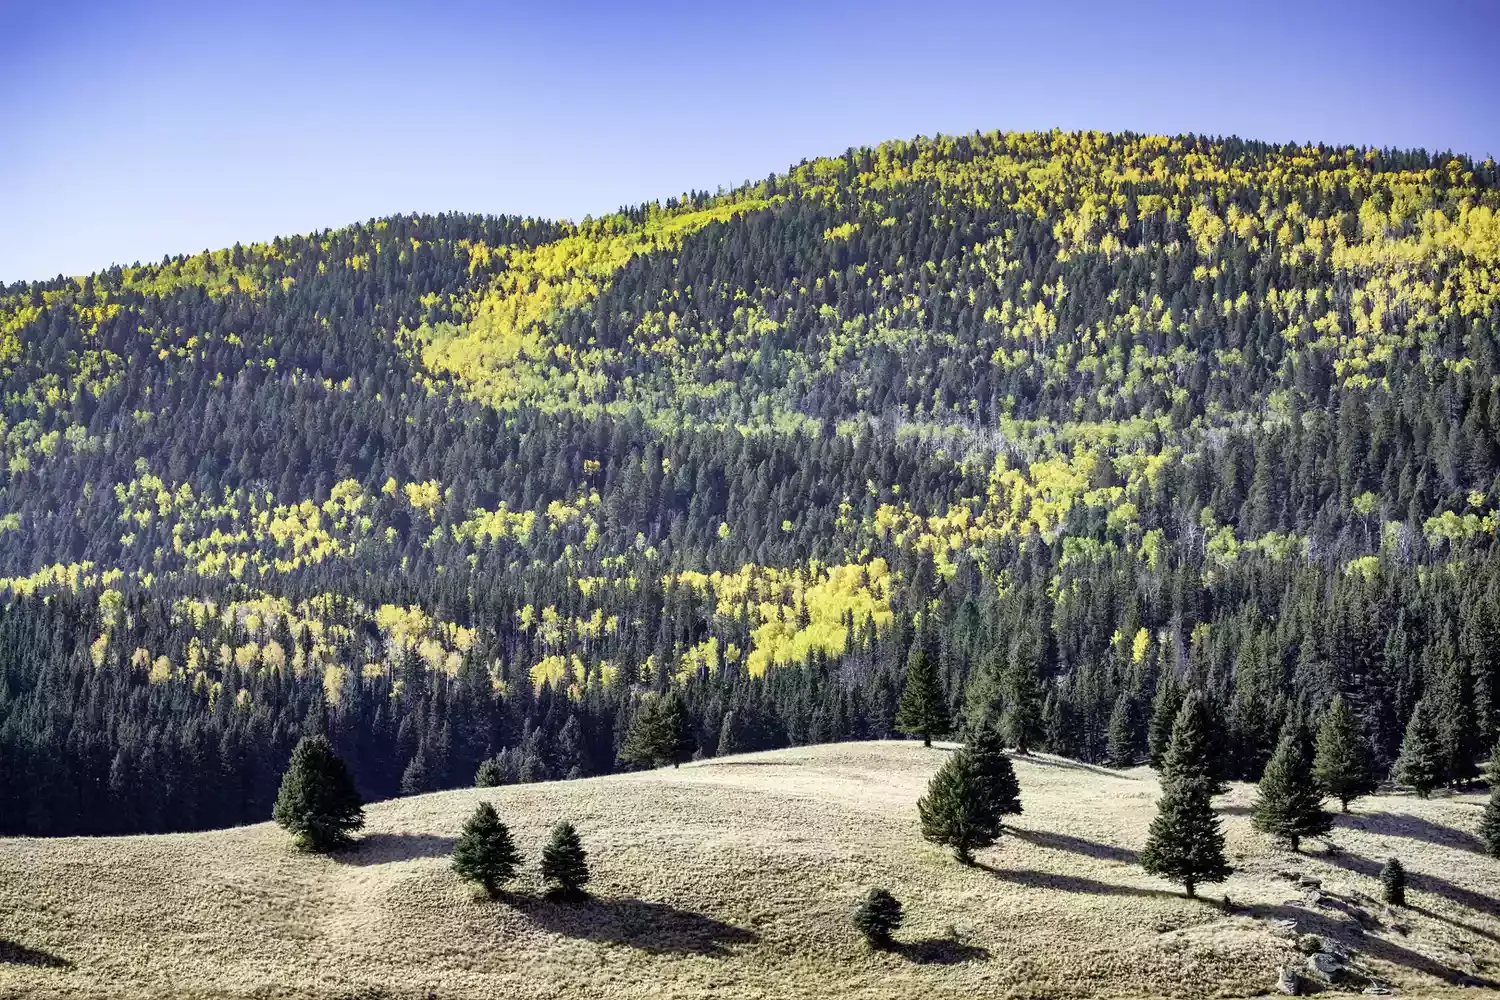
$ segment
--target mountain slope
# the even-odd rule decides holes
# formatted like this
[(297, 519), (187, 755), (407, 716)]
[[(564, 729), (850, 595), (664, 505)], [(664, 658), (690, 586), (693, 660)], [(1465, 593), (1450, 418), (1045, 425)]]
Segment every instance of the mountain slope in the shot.
[[(1222, 887), (1234, 906), (1183, 898), (1130, 863), (1149, 823), (1157, 787), (1147, 771), (1109, 772), (1047, 757), (1016, 760), (1026, 811), (998, 845), (979, 854), (980, 868), (966, 869), (918, 837), (914, 802), (945, 752), (909, 743), (862, 743), (778, 751), (641, 774), (511, 789), (454, 791), (377, 805), (359, 848), (331, 859), (295, 854), (283, 833), (268, 824), (216, 833), (113, 839), (0, 841), (0, 937), (73, 963), (62, 970), (0, 963), (0, 991), (9, 996), (379, 996), (384, 997), (733, 995), (774, 997), (1243, 996), (1270, 989), (1282, 964), (1306, 964), (1295, 937), (1313, 932), (1354, 950), (1350, 963), (1420, 996), (1500, 968), (1500, 921), (1488, 901), (1500, 892), (1500, 875), (1472, 853), (1474, 801), (1381, 796), (1360, 804), (1331, 835), (1344, 853), (1297, 856), (1270, 851), (1242, 813), (1251, 791), (1237, 786), (1225, 802), (1230, 851), (1240, 871)], [(527, 856), (516, 899), (487, 903), (450, 873), (447, 855), (464, 818), (481, 798), (494, 801)], [(537, 851), (551, 823), (573, 819), (591, 855), (597, 901), (574, 908), (535, 899)], [(886, 885), (905, 903), (908, 917), (893, 954), (870, 954), (848, 921), (853, 902), (872, 884)], [(1412, 908), (1389, 912), (1379, 902), (1373, 866), (1397, 853), (1413, 873)], [(1323, 879), (1325, 906), (1283, 876), (1293, 872)], [(1366, 933), (1344, 907), (1362, 907), (1374, 922)]]
[(262, 819), (295, 737), (318, 715), (371, 797), (469, 783), (479, 762), (503, 752), (511, 780), (606, 772), (646, 691), (684, 688), (701, 751), (887, 735), (912, 644), (938, 660), (956, 719), (997, 717), (1020, 676), (1036, 681), (1039, 746), (1101, 760), (1117, 705), (1144, 754), (1148, 708), (1166, 676), (1209, 693), (1226, 729), (1226, 772), (1255, 778), (1284, 722), (1314, 717), (1336, 692), (1347, 695), (1383, 768), (1420, 698), (1441, 707), (1448, 770), (1461, 781), (1497, 737), (1500, 565), (1493, 545), (1500, 505), (1500, 175), (1494, 163), (1415, 152), (1089, 133), (991, 134), (888, 143), (806, 163), (742, 189), (657, 202), (581, 223), (455, 215), (404, 217), (0, 291), (4, 479), (0, 494), (0, 745), (0, 832), (61, 833), (185, 830)]

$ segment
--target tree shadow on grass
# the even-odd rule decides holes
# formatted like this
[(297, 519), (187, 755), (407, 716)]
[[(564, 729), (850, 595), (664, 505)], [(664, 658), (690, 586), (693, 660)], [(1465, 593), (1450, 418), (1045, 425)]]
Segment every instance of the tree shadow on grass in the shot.
[(45, 951), (29, 947), (0, 937), (0, 965), (19, 965), (50, 968), (69, 968), (73, 965), (69, 960)]
[(911, 942), (894, 942), (888, 949), (915, 964), (944, 965), (954, 965), (969, 962), (989, 961), (990, 953), (987, 949), (950, 938), (929, 938)]
[(1181, 899), (1186, 897), (1179, 894), (1162, 890), (1107, 883), (1086, 877), (1029, 870), (1000, 869), (978, 862), (977, 867), (1006, 882), (1030, 888), (1039, 888), (1086, 894)]
[(1244, 908), (1243, 912), (1262, 920), (1289, 920), (1295, 922), (1300, 933), (1316, 933), (1321, 937), (1336, 942), (1356, 957), (1365, 956), (1433, 977), (1451, 985), (1492, 989), (1500, 987), (1500, 982), (1472, 975), (1453, 968), (1425, 955), (1379, 936), (1366, 933), (1355, 921), (1335, 919), (1328, 914), (1311, 907), (1268, 904), (1255, 904)]
[(752, 931), (697, 913), (662, 904), (632, 899), (601, 899), (592, 897), (572, 902), (560, 902), (545, 898), (526, 897), (514, 899), (515, 907), (537, 926), (552, 933), (600, 943), (625, 945), (652, 954), (691, 955), (722, 957), (729, 955), (731, 946), (755, 942), (759, 936)]
[[(1408, 870), (1407, 883), (1410, 888), (1431, 893), (1459, 906), (1494, 916), (1500, 916), (1500, 902), (1491, 897), (1455, 884), (1443, 878), (1417, 871)], [(1321, 860), (1338, 867), (1377, 880), (1383, 865), (1379, 862), (1357, 854), (1342, 852), (1320, 856)]]
[(372, 833), (357, 839), (350, 845), (330, 853), (330, 857), (338, 863), (358, 867), (371, 866), (428, 857), (450, 856), (456, 843), (456, 837), (423, 834), (383, 833)]
[(1098, 859), (1134, 865), (1138, 862), (1138, 852), (1131, 849), (1055, 832), (1006, 827), (1006, 833), (1037, 847), (1079, 854)]
[(1381, 835), (1406, 838), (1477, 853), (1483, 853), (1483, 847), (1478, 837), (1465, 831), (1433, 822), (1416, 816), (1381, 811), (1369, 813), (1336, 814), (1336, 827), (1367, 831)]

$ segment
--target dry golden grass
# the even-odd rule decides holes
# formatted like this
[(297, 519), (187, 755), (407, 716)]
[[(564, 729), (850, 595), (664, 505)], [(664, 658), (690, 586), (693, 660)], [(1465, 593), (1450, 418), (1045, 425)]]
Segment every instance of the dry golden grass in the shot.
[[(439, 793), (372, 806), (362, 845), (336, 859), (300, 855), (272, 824), (202, 834), (128, 838), (0, 841), (0, 997), (696, 997), (1191, 997), (1252, 995), (1270, 990), (1283, 963), (1300, 962), (1296, 933), (1322, 933), (1357, 950), (1353, 962), (1415, 996), (1445, 992), (1462, 976), (1492, 976), (1500, 965), (1500, 865), (1476, 851), (1479, 798), (1366, 798), (1332, 835), (1343, 854), (1290, 856), (1251, 831), (1245, 814), (1254, 789), (1238, 786), (1221, 801), (1236, 873), (1209, 901), (1191, 901), (1131, 864), (1153, 814), (1157, 785), (1146, 769), (1117, 773), (1044, 757), (1016, 760), (1026, 810), (1015, 833), (979, 855), (982, 867), (967, 869), (918, 837), (914, 803), (946, 751), (907, 743), (863, 743), (804, 748), (713, 761), (645, 774), (520, 787)], [(509, 901), (485, 902), (447, 868), (453, 837), (476, 802), (494, 800), (527, 856), (527, 874)], [(574, 820), (592, 856), (594, 902), (570, 906), (537, 899), (536, 856), (552, 822)], [(848, 923), (853, 902), (876, 883), (889, 887), (907, 907), (897, 951), (871, 954)], [(1413, 876), (1411, 907), (1398, 913), (1379, 904), (1375, 870), (1388, 854), (1399, 854)], [(1318, 877), (1332, 897), (1321, 907), (1280, 872)], [(1379, 926), (1363, 934), (1348, 910), (1359, 902)]]

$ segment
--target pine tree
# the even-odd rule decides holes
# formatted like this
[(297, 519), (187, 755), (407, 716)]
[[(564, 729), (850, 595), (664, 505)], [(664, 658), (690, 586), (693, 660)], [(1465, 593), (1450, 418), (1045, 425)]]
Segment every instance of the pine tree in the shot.
[(658, 766), (669, 762), (675, 767), (688, 758), (696, 747), (689, 711), (680, 693), (674, 691), (665, 695), (647, 700), (638, 708), (631, 721), (627, 736), (618, 753), (618, 758), (623, 762), (641, 766)]
[(305, 850), (325, 852), (349, 842), (351, 833), (362, 828), (364, 820), (362, 804), (344, 761), (335, 753), (332, 745), (325, 736), (308, 736), (302, 738), (294, 749), (288, 768), (283, 777), (273, 812), (273, 819), (294, 835), (299, 846)]
[(853, 923), (872, 948), (886, 948), (891, 944), (893, 932), (901, 927), (903, 917), (901, 904), (892, 894), (883, 888), (872, 888), (856, 909), (853, 916)]
[(1394, 770), (1395, 779), (1400, 783), (1412, 787), (1419, 798), (1427, 798), (1431, 791), (1442, 784), (1446, 777), (1438, 732), (1425, 697), (1416, 704), (1406, 729)]
[(1214, 723), (1207, 701), (1201, 693), (1193, 691), (1184, 698), (1173, 725), (1171, 738), (1163, 758), (1161, 770), (1163, 781), (1196, 777), (1205, 781), (1211, 795), (1220, 794), (1228, 789), (1223, 780), (1216, 744), (1211, 734)]
[(1183, 691), (1174, 674), (1167, 672), (1159, 683), (1153, 701), (1148, 733), (1149, 764), (1152, 768), (1161, 769), (1167, 750), (1170, 745), (1174, 725), (1184, 699)]
[(973, 849), (993, 844), (999, 833), (999, 820), (992, 807), (988, 792), (971, 756), (965, 749), (952, 754), (929, 783), (927, 794), (917, 803), (923, 837), (929, 841), (951, 847), (957, 860), (967, 865), (973, 865)]
[(1490, 856), (1500, 857), (1500, 783), (1491, 787), (1489, 797), (1480, 820), (1480, 836), (1487, 852)]
[(716, 751), (716, 756), (727, 756), (742, 752), (739, 738), (738, 715), (736, 710), (732, 709), (725, 713), (721, 725)]
[(489, 802), (482, 802), (466, 822), (453, 850), (452, 867), (461, 878), (481, 884), (492, 898), (497, 896), (503, 883), (511, 879), (521, 859), (509, 831)]
[(1380, 874), (1384, 900), (1389, 904), (1397, 906), (1405, 906), (1406, 877), (1404, 868), (1398, 858), (1391, 857), (1382, 868)]
[(1332, 828), (1333, 818), (1322, 806), (1321, 794), (1313, 778), (1305, 732), (1298, 726), (1291, 726), (1283, 735), (1260, 781), (1252, 818), (1254, 828), (1284, 841), (1294, 851), (1298, 850), (1302, 839), (1325, 834)]
[(1161, 779), (1163, 792), (1140, 861), (1147, 872), (1182, 883), (1188, 896), (1195, 896), (1197, 884), (1221, 882), (1231, 871), (1224, 857), (1224, 837), (1211, 802), (1217, 784), (1200, 755), (1206, 737), (1202, 730), (1203, 716), (1196, 705), (1185, 701), (1178, 711), (1172, 739), (1164, 753)]
[(924, 746), (930, 747), (932, 737), (946, 735), (950, 725), (945, 695), (935, 666), (918, 642), (913, 646), (908, 657), (906, 680), (895, 721), (897, 729), (906, 735), (922, 737)]
[(554, 827), (549, 843), (542, 850), (541, 871), (549, 896), (560, 899), (579, 899), (586, 895), (584, 887), (590, 878), (586, 862), (587, 852), (583, 849), (579, 835), (571, 823), (564, 821)]
[(1376, 785), (1369, 764), (1369, 755), (1353, 715), (1343, 698), (1335, 697), (1319, 725), (1312, 774), (1323, 792), (1340, 800), (1342, 812), (1348, 813), (1349, 801), (1375, 791)]
[(1004, 750), (1004, 741), (994, 727), (982, 726), (970, 732), (965, 749), (969, 756), (992, 813), (999, 823), (1001, 816), (1022, 814), (1019, 786), (1012, 763)]
[(493, 757), (483, 760), (476, 771), (475, 780), (475, 787), (496, 787), (504, 784), (504, 771), (498, 758)]
[(401, 795), (406, 796), (420, 794), (429, 790), (429, 776), (424, 752), (419, 749), (409, 762), (403, 771), (400, 786)]
[(1042, 737), (1042, 696), (1035, 662), (1028, 656), (1018, 655), (1010, 664), (1005, 676), (1005, 694), (1004, 707), (1000, 716), (1000, 732), (1018, 754), (1027, 755)]
[(1128, 693), (1122, 692), (1114, 703), (1108, 726), (1107, 757), (1110, 766), (1123, 769), (1134, 765), (1136, 761), (1136, 745), (1134, 711), (1134, 703)]
[(1500, 742), (1497, 742), (1493, 748), (1484, 770), (1484, 779), (1491, 789), (1500, 784)]

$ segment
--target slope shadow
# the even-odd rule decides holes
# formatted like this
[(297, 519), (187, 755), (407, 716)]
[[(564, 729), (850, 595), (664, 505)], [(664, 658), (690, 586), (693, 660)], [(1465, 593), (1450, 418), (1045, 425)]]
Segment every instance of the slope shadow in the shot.
[(1031, 870), (1000, 869), (983, 863), (975, 863), (977, 867), (1004, 881), (1030, 888), (1040, 888), (1087, 894), (1179, 899), (1184, 897), (1179, 894), (1163, 890), (1111, 884), (1084, 877)]
[(1038, 847), (1075, 853), (1101, 860), (1113, 861), (1132, 865), (1138, 863), (1138, 851), (1074, 836), (1046, 831), (1016, 828), (1006, 826), (1005, 832)]
[(1314, 928), (1319, 935), (1337, 941), (1350, 952), (1387, 962), (1439, 979), (1448, 984), (1469, 987), (1498, 988), (1500, 982), (1472, 975), (1450, 967), (1430, 957), (1375, 935), (1365, 933), (1354, 923), (1334, 920), (1310, 908), (1271, 904), (1253, 904), (1244, 908), (1243, 912), (1259, 919), (1269, 920), (1288, 919), (1296, 922), (1299, 928)]
[(0, 937), (0, 964), (20, 965), (51, 968), (71, 968), (72, 962), (59, 956), (39, 949), (35, 949)]
[(915, 964), (954, 965), (974, 961), (988, 961), (991, 953), (985, 948), (968, 944), (949, 938), (928, 938), (913, 942), (894, 942), (889, 949)]
[(1345, 814), (1336, 812), (1336, 826), (1367, 831), (1382, 835), (1406, 838), (1477, 853), (1483, 853), (1483, 847), (1478, 837), (1465, 831), (1429, 821), (1419, 817), (1382, 811), (1381, 812)]
[(608, 899), (590, 898), (575, 902), (555, 902), (544, 898), (527, 897), (514, 900), (516, 908), (542, 929), (565, 936), (602, 943), (626, 945), (651, 954), (695, 955), (715, 957), (728, 956), (731, 946), (756, 942), (759, 936), (754, 932), (704, 915), (663, 904), (631, 899)]
[(398, 834), (372, 833), (362, 837), (349, 846), (332, 852), (329, 856), (338, 863), (359, 867), (406, 861), (418, 858), (445, 856), (451, 854), (456, 843), (456, 837), (421, 834)]
[(1138, 777), (1108, 768), (1077, 761), (1062, 759), (1048, 759), (1031, 754), (1023, 755), (1012, 753), (1008, 755), (1012, 761), (1034, 764), (1039, 766), (1070, 770), (1076, 770), (1127, 781), (1140, 781)]
[[(1459, 906), (1494, 916), (1500, 916), (1500, 901), (1475, 891), (1459, 886), (1440, 877), (1418, 872), (1407, 871), (1407, 883), (1410, 888), (1429, 892)], [(1364, 856), (1348, 853), (1325, 855), (1320, 858), (1330, 864), (1378, 880), (1382, 864)]]
[(1500, 934), (1439, 913), (1408, 901), (1406, 908), (1431, 919), (1445, 923), (1462, 932), (1476, 935), (1500, 943)]

